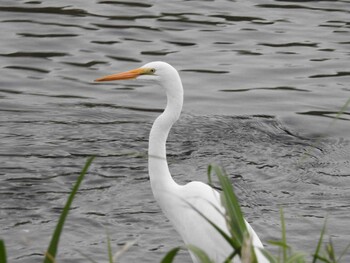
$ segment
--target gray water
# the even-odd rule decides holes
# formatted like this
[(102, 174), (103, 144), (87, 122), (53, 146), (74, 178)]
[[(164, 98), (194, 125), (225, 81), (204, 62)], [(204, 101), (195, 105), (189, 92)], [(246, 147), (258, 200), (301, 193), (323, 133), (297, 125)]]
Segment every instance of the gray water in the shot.
[[(168, 61), (179, 70), (185, 89), (185, 101), (183, 115), (170, 134), (168, 148), (170, 168), (175, 180), (180, 183), (196, 180), (206, 181), (206, 168), (209, 163), (220, 163), (229, 173), (241, 201), (245, 215), (268, 248), (268, 240), (279, 238), (279, 208), (283, 207), (287, 223), (288, 239), (294, 248), (310, 253), (315, 248), (324, 220), (328, 216), (328, 231), (339, 253), (350, 241), (350, 167), (349, 108), (341, 116), (336, 115), (350, 97), (350, 33), (350, 1), (274, 1), (270, 0), (158, 1), (24, 1), (2, 0), (0, 4), (0, 66), (1, 70), (0, 87), (0, 236), (6, 243), (10, 262), (39, 262), (46, 248), (64, 202), (87, 157), (93, 154), (97, 156), (74, 203), (61, 239), (58, 262), (86, 262), (83, 252), (99, 262), (107, 261), (106, 230), (109, 234), (115, 251), (131, 240), (137, 242), (121, 257), (120, 262), (157, 262), (171, 249), (182, 242), (153, 199), (147, 174), (147, 152), (148, 135), (152, 122), (165, 106), (164, 96), (158, 87), (135, 81), (101, 84), (92, 82), (97, 77), (137, 67), (154, 60)], [(183, 251), (176, 262), (190, 262), (189, 256)], [(350, 261), (348, 254), (343, 262)]]

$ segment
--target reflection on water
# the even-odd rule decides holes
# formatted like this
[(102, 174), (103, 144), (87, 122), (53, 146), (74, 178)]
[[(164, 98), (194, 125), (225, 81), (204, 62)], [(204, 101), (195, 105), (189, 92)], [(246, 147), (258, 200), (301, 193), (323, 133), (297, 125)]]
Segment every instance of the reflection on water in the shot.
[[(99, 76), (136, 67), (153, 60), (164, 60), (174, 65), (179, 71), (185, 87), (185, 113), (170, 135), (168, 149), (171, 169), (177, 181), (206, 180), (206, 166), (212, 162), (221, 163), (231, 175), (248, 218), (264, 242), (278, 236), (279, 205), (285, 208), (290, 240), (298, 249), (312, 251), (325, 216), (329, 214), (329, 230), (339, 251), (348, 242), (350, 234), (347, 227), (349, 219), (349, 110), (345, 108), (342, 115), (337, 114), (349, 98), (349, 1), (188, 1), (178, 0), (169, 2), (111, 1), (5, 1), (0, 3), (1, 27), (0, 147), (0, 199), (0, 236), (6, 240), (10, 262), (36, 262), (40, 260), (67, 194), (86, 158), (92, 154), (98, 155), (68, 219), (60, 250), (60, 262), (83, 262), (87, 261), (75, 248), (99, 261), (106, 260), (106, 228), (110, 234), (114, 245), (119, 248), (128, 241), (137, 240), (136, 244), (122, 257), (122, 262), (157, 262), (169, 249), (178, 245), (181, 241), (160, 211), (151, 194), (147, 173), (146, 149), (151, 123), (164, 107), (164, 96), (153, 86), (146, 88), (139, 82), (127, 82), (98, 85), (92, 81)], [(189, 262), (188, 254), (182, 253), (177, 262)]]

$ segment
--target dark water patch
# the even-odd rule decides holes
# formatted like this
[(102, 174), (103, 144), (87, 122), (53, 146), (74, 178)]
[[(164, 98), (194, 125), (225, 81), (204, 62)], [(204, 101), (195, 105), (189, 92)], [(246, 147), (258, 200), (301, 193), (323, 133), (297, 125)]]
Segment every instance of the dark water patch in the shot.
[(49, 14), (62, 15), (75, 16), (79, 16), (83, 17), (88, 15), (88, 12), (82, 9), (78, 9), (63, 7), (29, 7), (9, 6), (0, 6), (0, 12), (7, 12), (26, 13), (30, 13)]
[(28, 220), (27, 221), (23, 221), (15, 223), (13, 226), (13, 227), (17, 227), (23, 225), (30, 224), (33, 222)]
[(42, 2), (40, 1), (29, 1), (25, 2), (25, 4), (42, 4)]
[(90, 187), (86, 187), (80, 190), (80, 191), (85, 192), (100, 190), (104, 190), (112, 188), (111, 187), (111, 185), (98, 185), (100, 186)]
[(15, 94), (22, 94), (23, 92), (22, 91), (7, 89), (0, 89), (0, 92), (4, 93)]
[(129, 21), (135, 21), (139, 19), (155, 19), (159, 17), (160, 16), (146, 15), (139, 15), (133, 16), (130, 15), (126, 16), (110, 16), (109, 15), (108, 20), (117, 20), (124, 21), (122, 20)]
[(18, 112), (22, 112), (26, 113), (28, 111), (24, 109), (14, 109), (2, 108), (0, 104), (0, 112), (15, 112), (13, 113)]
[(32, 210), (32, 208), (20, 207), (15, 207), (10, 206), (6, 207), (1, 207), (2, 210), (15, 210), (24, 211), (28, 211)]
[(280, 9), (301, 9), (318, 11), (333, 12), (340, 12), (349, 13), (349, 11), (344, 9), (326, 8), (319, 8), (302, 5), (296, 5), (287, 4), (283, 5), (273, 4), (257, 4), (256, 7), (260, 8), (275, 9), (275, 8)]
[(225, 45), (231, 45), (235, 43), (233, 42), (219, 41), (215, 42), (212, 44)]
[(281, 86), (277, 87), (260, 87), (256, 88), (240, 89), (222, 89), (218, 91), (225, 92), (243, 92), (255, 90), (273, 90), (290, 91), (295, 91), (306, 92), (310, 92), (309, 90), (301, 89), (293, 87), (285, 86)]
[(226, 24), (225, 22), (217, 21), (212, 21), (208, 20), (208, 17), (204, 17), (206, 18), (202, 20), (196, 20), (192, 17), (190, 17), (190, 15), (194, 16), (199, 17), (200, 15), (191, 13), (189, 16), (189, 14), (183, 13), (177, 14), (173, 14), (169, 13), (171, 14), (163, 14), (163, 16), (157, 19), (158, 21), (163, 22), (170, 22), (185, 23), (189, 24), (206, 25), (214, 26), (217, 25), (221, 25)]
[(276, 52), (276, 54), (289, 55), (297, 55), (298, 53), (297, 52), (287, 51), (280, 51)]
[(327, 61), (331, 59), (329, 58), (316, 58), (314, 59), (310, 59), (310, 61), (319, 62)]
[(119, 106), (114, 104), (100, 103), (79, 103), (79, 105), (84, 107), (91, 108), (96, 108), (96, 107), (100, 108), (104, 108), (121, 109), (125, 109), (134, 111), (147, 112), (155, 112), (160, 113), (164, 110), (163, 109), (147, 108), (129, 107), (125, 106)]
[(85, 215), (92, 215), (97, 216), (104, 217), (108, 214), (97, 212), (86, 212)]
[(100, 28), (105, 28), (122, 29), (134, 29), (150, 31), (160, 31), (160, 29), (155, 27), (146, 26), (136, 25), (129, 25), (111, 24), (104, 24), (94, 23), (92, 24)]
[(58, 52), (31, 52), (19, 51), (17, 52), (10, 53), (4, 54), (0, 54), (0, 56), (9, 57), (28, 57), (43, 58), (47, 59), (53, 57), (61, 57), (70, 55), (68, 53)]
[[(43, 93), (25, 92), (13, 90), (5, 89), (0, 89), (0, 92), (11, 94), (24, 94), (32, 96), (36, 96), (49, 97), (55, 98), (72, 99), (91, 99), (91, 98), (84, 96), (80, 96), (68, 94), (56, 94), (58, 95)], [(47, 72), (42, 72), (45, 73), (49, 73)], [(26, 68), (25, 68), (26, 70), (28, 69)], [(19, 109), (14, 109), (17, 110)]]
[(225, 74), (230, 73), (229, 71), (217, 70), (201, 69), (184, 69), (180, 71), (187, 72), (203, 73), (208, 74)]
[(198, 44), (191, 42), (172, 41), (164, 41), (167, 43), (173, 44), (177, 46), (181, 46), (179, 47), (184, 46), (182, 47), (190, 46), (194, 46)]
[(322, 172), (324, 171), (320, 172), (320, 174), (328, 176), (337, 177), (350, 177), (350, 174), (348, 173), (340, 174), (336, 174), (324, 172)]
[(283, 43), (279, 44), (269, 43), (259, 43), (258, 45), (266, 46), (271, 47), (318, 47), (319, 44), (317, 43), (304, 43), (296, 42), (292, 42), (290, 43)]
[(327, 21), (327, 23), (319, 25), (320, 27), (324, 27), (339, 28), (343, 28), (349, 26), (349, 23), (342, 21)]
[(155, 50), (153, 51), (142, 51), (141, 53), (142, 55), (155, 56), (165, 56), (173, 53), (177, 53), (179, 51), (175, 51), (159, 50)]
[(98, 4), (118, 5), (122, 5), (130, 7), (137, 7), (148, 8), (153, 6), (152, 4), (148, 4), (143, 2), (123, 1), (99, 1)]
[(5, 66), (5, 68), (13, 69), (22, 70), (28, 71), (32, 71), (40, 73), (48, 73), (51, 71), (47, 70), (46, 70), (38, 68), (31, 67), (19, 66)]
[(90, 42), (92, 43), (104, 45), (111, 45), (119, 43), (122, 43), (119, 41), (100, 41), (94, 40)]
[(38, 38), (61, 38), (72, 37), (76, 37), (80, 35), (76, 34), (41, 34), (25, 33), (17, 33), (17, 35), (25, 37)]
[(256, 52), (248, 50), (234, 50), (237, 54), (242, 55), (246, 55), (251, 56), (249, 55), (258, 56), (263, 55), (263, 53)]
[(154, 41), (152, 40), (143, 39), (129, 38), (124, 38), (125, 41), (129, 41), (140, 42), (147, 43), (151, 43)]
[(135, 62), (140, 63), (143, 61), (133, 58), (126, 57), (116, 56), (105, 56), (115, 60), (120, 61)]
[(85, 26), (76, 24), (67, 24), (62, 22), (58, 23), (52, 22), (36, 21), (34, 20), (16, 19), (12, 19), (8, 20), (4, 20), (0, 22), (5, 23), (27, 23), (41, 25), (48, 25), (62, 27), (73, 27), (86, 30), (97, 30), (96, 28), (90, 27)]
[(223, 15), (211, 15), (211, 17), (223, 18), (224, 19), (227, 21), (241, 22), (246, 21), (250, 22), (255, 21), (267, 21), (263, 18), (257, 17), (241, 16)]
[(335, 77), (339, 77), (350, 76), (350, 72), (345, 71), (342, 71), (338, 72), (334, 74), (320, 74), (309, 76), (309, 78), (324, 78)]
[(328, 48), (324, 48), (322, 49), (318, 49), (318, 51), (327, 52), (334, 52), (335, 50), (336, 49)]
[[(73, 95), (65, 94), (54, 95), (40, 94), (40, 95), (41, 96), (46, 96), (55, 98), (72, 99), (91, 99), (90, 97), (82, 96)], [(34, 94), (37, 95), (39, 95), (39, 94)], [(35, 95), (33, 94), (31, 94), (31, 95)]]
[(107, 62), (101, 61), (90, 61), (85, 63), (71, 62), (61, 62), (61, 63), (74, 66), (80, 67), (89, 68), (96, 65), (103, 64), (107, 64)]

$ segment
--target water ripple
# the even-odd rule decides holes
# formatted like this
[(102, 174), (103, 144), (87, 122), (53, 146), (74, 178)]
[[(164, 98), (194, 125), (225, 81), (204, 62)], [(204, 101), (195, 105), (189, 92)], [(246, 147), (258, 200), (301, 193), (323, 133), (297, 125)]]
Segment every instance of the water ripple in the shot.
[(25, 33), (16, 33), (20, 36), (36, 38), (60, 38), (73, 37), (77, 37), (80, 35), (76, 34), (41, 34)]
[(101, 1), (97, 2), (100, 4), (117, 5), (122, 5), (130, 7), (137, 7), (148, 8), (153, 6), (152, 4), (148, 4), (143, 2), (123, 1)]
[(39, 68), (30, 67), (20, 66), (5, 66), (4, 68), (14, 69), (23, 70), (32, 71), (42, 73), (48, 73), (51, 71)]
[(78, 9), (63, 7), (29, 7), (9, 6), (0, 6), (0, 12), (5, 12), (26, 13), (32, 13), (45, 14), (49, 14), (73, 16), (84, 16), (88, 15), (88, 12), (82, 9)]
[(273, 4), (257, 4), (256, 7), (262, 8), (266, 8), (270, 9), (275, 8), (287, 9), (291, 10), (294, 9), (298, 9), (313, 10), (318, 11), (333, 12), (337, 12), (350, 13), (350, 11), (342, 9), (330, 8), (318, 8), (304, 5), (288, 4), (283, 5)]
[(20, 51), (11, 53), (4, 54), (0, 54), (0, 56), (9, 57), (32, 57), (43, 58), (60, 57), (66, 56), (70, 55), (68, 53), (58, 52), (31, 52)]
[(32, 20), (22, 19), (12, 19), (8, 20), (3, 20), (0, 22), (5, 23), (26, 23), (42, 25), (48, 26), (47, 25), (51, 26), (66, 27), (70, 28), (72, 27), (87, 30), (97, 30), (96, 28), (84, 26), (85, 25), (69, 24), (65, 23), (61, 21), (59, 23), (55, 22), (49, 22)]

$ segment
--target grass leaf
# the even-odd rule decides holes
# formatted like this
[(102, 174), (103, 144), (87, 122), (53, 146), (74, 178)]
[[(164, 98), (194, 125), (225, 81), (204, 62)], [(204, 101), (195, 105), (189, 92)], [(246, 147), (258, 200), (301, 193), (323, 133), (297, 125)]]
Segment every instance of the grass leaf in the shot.
[(286, 262), (287, 258), (287, 251), (289, 248), (288, 244), (287, 246), (286, 233), (286, 229), (284, 216), (283, 209), (281, 206), (280, 211), (281, 225), (282, 239), (282, 243), (286, 245), (282, 247), (283, 251), (283, 262)]
[(3, 240), (0, 240), (0, 263), (5, 263), (7, 262), (6, 249), (5, 244)]
[(313, 260), (312, 263), (316, 263), (317, 258), (318, 260), (318, 255), (319, 255), (323, 239), (326, 228), (327, 218), (326, 218), (322, 229), (321, 232), (315, 252), (313, 256)]
[(262, 254), (267, 258), (270, 263), (278, 263), (278, 260), (270, 253), (266, 250), (264, 249), (259, 248)]
[(228, 223), (234, 242), (235, 246), (235, 250), (240, 250), (243, 243), (245, 233), (248, 233), (245, 221), (242, 213), (240, 207), (238, 199), (234, 193), (232, 185), (225, 172), (221, 170), (219, 166), (214, 166), (214, 170), (219, 180), (221, 186), (223, 190), (223, 195), (222, 201), (226, 211), (227, 215)]
[(138, 241), (138, 239), (134, 239), (136, 240), (126, 242), (123, 247), (116, 252), (113, 257), (112, 261), (113, 263), (117, 262), (117, 259), (122, 256), (123, 252), (124, 253)]
[(292, 263), (301, 262), (305, 262), (305, 259), (304, 254), (300, 253), (295, 253), (295, 254), (289, 257), (285, 262), (286, 263)]
[(195, 246), (191, 245), (186, 245), (187, 249), (188, 249), (196, 256), (199, 261), (199, 262), (204, 263), (214, 263), (214, 261), (212, 261), (206, 253), (206, 252), (199, 248)]
[(51, 241), (48, 248), (46, 253), (45, 254), (44, 263), (53, 263), (56, 256), (57, 251), (59, 242), (60, 236), (62, 232), (65, 221), (66, 218), (68, 214), (72, 203), (81, 183), (84, 177), (87, 172), (89, 167), (93, 161), (94, 157), (90, 157), (86, 162), (86, 163), (81, 172), (68, 198), (65, 206), (61, 214), (55, 230), (51, 239)]
[(338, 257), (337, 262), (340, 262), (341, 258), (345, 255), (350, 248), (350, 243), (349, 243), (346, 248), (342, 251), (341, 255)]
[(172, 263), (175, 257), (181, 248), (182, 247), (177, 247), (175, 248), (174, 248), (167, 253), (162, 260), (161, 263)]
[(108, 255), (109, 263), (113, 263), (113, 255), (111, 245), (110, 237), (108, 232), (106, 232), (107, 236), (107, 243)]
[(277, 240), (270, 240), (272, 241), (268, 241), (268, 243), (271, 243), (269, 244), (277, 246), (283, 249), (288, 249), (291, 247), (287, 246), (289, 245), (281, 241)]
[(329, 263), (333, 263), (331, 262), (326, 258), (324, 256), (320, 256), (319, 254), (315, 256), (317, 257), (316, 258), (321, 261), (324, 262)]
[(339, 119), (339, 118), (347, 109), (350, 105), (350, 97), (338, 112), (335, 117), (335, 119)]
[(331, 261), (332, 262), (336, 262), (335, 254), (334, 249), (334, 248), (331, 238), (329, 242), (326, 246), (326, 250)]

